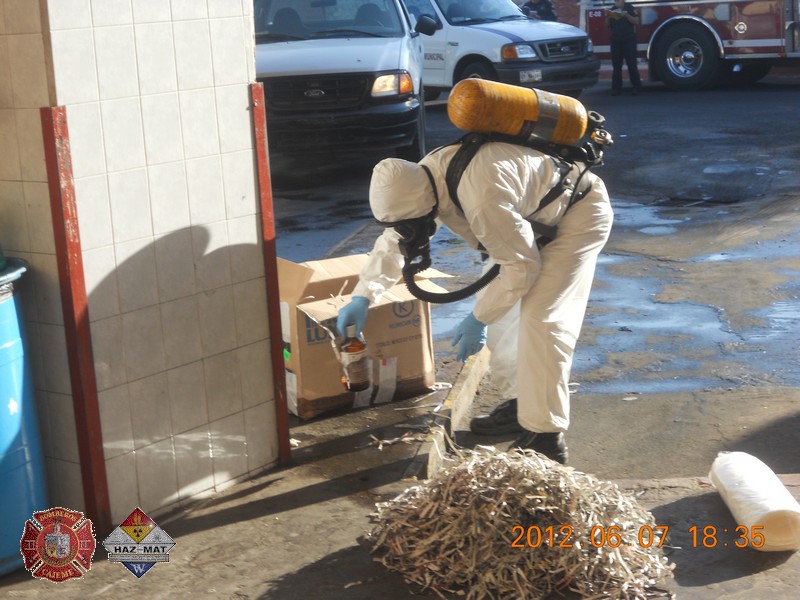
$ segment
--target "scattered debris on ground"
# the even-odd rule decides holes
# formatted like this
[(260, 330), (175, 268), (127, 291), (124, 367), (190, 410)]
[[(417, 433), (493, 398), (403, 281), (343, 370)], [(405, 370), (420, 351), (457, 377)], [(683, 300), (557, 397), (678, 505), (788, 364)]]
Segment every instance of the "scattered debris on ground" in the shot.
[(673, 570), (660, 549), (665, 544), (666, 528), (657, 526), (653, 515), (640, 505), (634, 495), (613, 484), (558, 464), (530, 450), (499, 451), (488, 447), (478, 447), (475, 451), (459, 449), (460, 461), (431, 479), (409, 488), (391, 501), (377, 504), (377, 524), (369, 535), (376, 561), (403, 575), (406, 581), (444, 597), (451, 592), (471, 600), (539, 598), (555, 591), (571, 590), (586, 598), (642, 599), (672, 596), (658, 586)]

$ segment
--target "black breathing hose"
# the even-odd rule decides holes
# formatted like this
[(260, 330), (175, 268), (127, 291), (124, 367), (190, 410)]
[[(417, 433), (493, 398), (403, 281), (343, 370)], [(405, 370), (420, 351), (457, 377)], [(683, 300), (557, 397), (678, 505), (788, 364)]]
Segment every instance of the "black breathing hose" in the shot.
[(459, 301), (467, 298), (475, 293), (484, 287), (499, 274), (500, 268), (500, 264), (495, 264), (477, 280), (461, 289), (448, 292), (433, 292), (421, 289), (416, 283), (415, 276), (420, 270), (417, 264), (409, 264), (407, 261), (402, 271), (404, 281), (408, 289), (416, 298), (430, 303), (439, 304), (449, 303)]

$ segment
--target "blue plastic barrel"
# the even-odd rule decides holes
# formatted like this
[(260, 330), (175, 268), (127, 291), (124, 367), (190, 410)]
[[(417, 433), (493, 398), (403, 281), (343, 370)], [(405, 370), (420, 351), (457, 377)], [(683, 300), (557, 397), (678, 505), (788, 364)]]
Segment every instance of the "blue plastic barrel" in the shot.
[(14, 283), (29, 269), (24, 260), (6, 257), (6, 265), (0, 272), (0, 518), (3, 534), (0, 538), (0, 575), (24, 567), (20, 546), (20, 541), (26, 520), (31, 519), (33, 511), (48, 510), (44, 467), (30, 366), (25, 357), (26, 343), (19, 294), (15, 294)]

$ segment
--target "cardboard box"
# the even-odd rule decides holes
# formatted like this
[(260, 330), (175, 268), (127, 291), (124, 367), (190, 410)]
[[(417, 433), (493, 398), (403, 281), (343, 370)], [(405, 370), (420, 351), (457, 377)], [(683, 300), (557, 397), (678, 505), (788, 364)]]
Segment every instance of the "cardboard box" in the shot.
[[(363, 407), (405, 398), (432, 390), (435, 382), (435, 369), (429, 304), (413, 297), (404, 284), (395, 285), (377, 304), (370, 307), (364, 335), (372, 362), (372, 385), (368, 390), (354, 393), (346, 391), (341, 382), (341, 367), (332, 343), (338, 310), (350, 301), (350, 294), (358, 281), (358, 275), (369, 257), (364, 254), (298, 264), (278, 258), (282, 330), (288, 406), (290, 411), (302, 419), (309, 419), (332, 411)], [(419, 279), (419, 286), (434, 291), (444, 291), (425, 277)], [(428, 275), (447, 276), (430, 269)]]

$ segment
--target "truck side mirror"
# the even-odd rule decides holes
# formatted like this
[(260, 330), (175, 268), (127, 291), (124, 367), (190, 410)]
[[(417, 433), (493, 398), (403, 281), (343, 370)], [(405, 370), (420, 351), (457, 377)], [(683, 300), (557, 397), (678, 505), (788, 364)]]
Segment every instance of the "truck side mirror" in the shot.
[(423, 14), (418, 17), (414, 30), (419, 33), (426, 35), (433, 35), (439, 27), (438, 23), (433, 18), (426, 14)]

